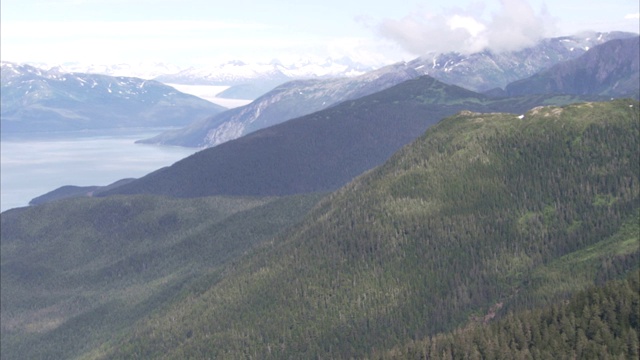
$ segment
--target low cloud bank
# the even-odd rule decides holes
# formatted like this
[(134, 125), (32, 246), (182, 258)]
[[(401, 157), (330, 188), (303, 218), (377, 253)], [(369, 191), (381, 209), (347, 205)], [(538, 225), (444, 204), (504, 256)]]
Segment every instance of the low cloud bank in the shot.
[(541, 39), (550, 36), (555, 31), (555, 21), (545, 8), (536, 13), (526, 0), (500, 0), (500, 9), (487, 20), (483, 18), (484, 7), (476, 6), (469, 9), (452, 9), (443, 14), (432, 14), (424, 12), (415, 12), (399, 20), (387, 19), (380, 23), (377, 29), (380, 35), (397, 43), (405, 50), (413, 54), (420, 56), (432, 53), (443, 53), (453, 51), (463, 53), (471, 53), (487, 50), (498, 52), (515, 51), (534, 44)]

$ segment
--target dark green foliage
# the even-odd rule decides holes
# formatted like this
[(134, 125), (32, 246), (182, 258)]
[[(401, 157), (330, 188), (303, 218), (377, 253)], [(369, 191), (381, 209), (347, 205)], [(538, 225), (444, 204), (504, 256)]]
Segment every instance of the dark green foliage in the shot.
[[(640, 223), (639, 102), (627, 100), (532, 109), (523, 116), (464, 112), (440, 122), (384, 163), (328, 197), (304, 196), (281, 198), (231, 198), (171, 199), (149, 195), (70, 199), (1, 214), (1, 264), (2, 358), (74, 358), (181, 359), (190, 358), (376, 358), (388, 356), (418, 358), (427, 352), (445, 357), (512, 358), (512, 354), (540, 358), (563, 353), (590, 358), (606, 349), (616, 357), (635, 354), (638, 329), (637, 300), (629, 292), (637, 290), (637, 280), (630, 281), (623, 292), (614, 284), (570, 301), (568, 308), (561, 302), (582, 289), (622, 278), (638, 268)], [(482, 333), (465, 338), (467, 324)], [(477, 325), (494, 319), (502, 321), (490, 326)], [(546, 306), (547, 310), (523, 310)]]
[(489, 325), (476, 323), (450, 333), (440, 334), (418, 341), (408, 343), (405, 347), (395, 349), (374, 358), (379, 359), (468, 359), (494, 358), (517, 359), (594, 359), (598, 358), (621, 359), (638, 359), (640, 348), (638, 334), (640, 330), (640, 283), (637, 270), (625, 280), (611, 281), (600, 287), (591, 287), (576, 294), (566, 301), (537, 309), (508, 314), (503, 318)]
[[(578, 290), (624, 276), (637, 267), (640, 197), (638, 152), (640, 135), (639, 102), (622, 100), (533, 109), (520, 118), (515, 115), (464, 113), (444, 120), (383, 164), (320, 202), (305, 221), (248, 255), (211, 288), (189, 294), (184, 300), (138, 323), (134, 331), (100, 354), (105, 358), (361, 358), (381, 354), (437, 333), (450, 331), (471, 321), (483, 321), (527, 308), (557, 303)], [(507, 358), (511, 348), (523, 350), (529, 336), (544, 346), (542, 357), (561, 348), (565, 339), (522, 331), (505, 342), (469, 352), (477, 358)], [(631, 330), (613, 340), (599, 323), (573, 333), (576, 343), (596, 337), (619, 347), (621, 337), (633, 343)], [(460, 357), (456, 349), (444, 347), (442, 356)], [(589, 316), (602, 319), (607, 316), (598, 312)], [(453, 332), (444, 341), (452, 344)]]
[(148, 196), (72, 199), (4, 212), (1, 216), (1, 263), (2, 359), (57, 359), (72, 358), (97, 349), (108, 341), (112, 341), (137, 321), (203, 287), (208, 287), (220, 280), (225, 266), (256, 245), (270, 238), (300, 219), (318, 199), (318, 194), (285, 198), (228, 198), (222, 197), (178, 200)]

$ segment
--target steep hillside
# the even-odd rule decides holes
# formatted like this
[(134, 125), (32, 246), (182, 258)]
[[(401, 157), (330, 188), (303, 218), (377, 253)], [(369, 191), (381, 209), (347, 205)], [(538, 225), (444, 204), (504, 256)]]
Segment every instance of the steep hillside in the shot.
[(640, 207), (640, 165), (637, 161), (640, 135), (640, 102), (615, 101), (533, 109), (524, 115), (463, 113), (442, 121), (377, 169), (359, 178), (320, 203), (304, 222), (242, 259), (226, 277), (139, 323), (128, 336), (90, 354), (100, 358), (362, 358), (456, 327), (485, 314), (502, 315), (504, 311), (554, 303), (587, 286), (620, 276), (639, 266), (638, 219)]
[(529, 94), (554, 93), (577, 94), (581, 95), (588, 94), (616, 97), (633, 97), (638, 98), (640, 94), (640, 37), (613, 40), (592, 48), (579, 58), (558, 64), (529, 78), (514, 82), (506, 87), (506, 93), (511, 96), (519, 96)]
[(576, 98), (541, 96), (494, 100), (486, 96), (440, 82), (430, 77), (421, 77), (403, 83), (383, 91), (265, 129), (260, 130), (243, 137), (197, 153), (176, 163), (116, 189), (104, 192), (99, 195), (149, 193), (183, 197), (205, 196), (217, 194), (236, 195), (280, 195), (335, 190), (366, 170), (380, 164), (401, 147), (419, 136), (430, 126), (444, 118), (462, 110), (487, 112), (500, 111), (521, 113), (537, 105), (573, 102)]
[(58, 69), (42, 70), (31, 66), (2, 62), (1, 128), (3, 135), (14, 133), (65, 131), (130, 127), (154, 127), (183, 126), (197, 119), (221, 112), (224, 108), (194, 96), (181, 93), (174, 89), (158, 82), (132, 78), (79, 73), (66, 73)]
[(225, 267), (237, 260), (243, 253), (300, 220), (318, 200), (319, 196), (280, 198), (227, 198), (221, 197), (179, 200), (147, 196), (102, 198), (83, 198), (6, 211), (1, 214), (0, 259), (0, 288), (2, 359), (70, 359), (94, 350), (116, 339), (136, 322), (210, 283), (224, 277)]

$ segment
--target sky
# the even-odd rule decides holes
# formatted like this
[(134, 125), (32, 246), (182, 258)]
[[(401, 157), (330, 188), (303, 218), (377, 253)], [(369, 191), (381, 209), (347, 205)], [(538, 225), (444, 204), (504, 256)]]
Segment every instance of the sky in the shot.
[(500, 51), (521, 48), (545, 37), (570, 35), (585, 31), (617, 31), (640, 32), (640, 6), (638, 0), (553, 0), (491, 0), (477, 1), (443, 0), (420, 1), (408, 0), (333, 0), (311, 1), (289, 0), (45, 0), (1, 0), (0, 5), (0, 58), (4, 61), (52, 64), (77, 63), (87, 64), (164, 63), (179, 66), (197, 66), (233, 60), (248, 62), (267, 62), (276, 59), (288, 64), (304, 58), (348, 57), (365, 65), (379, 66), (435, 52), (457, 51), (470, 52), (486, 49)]

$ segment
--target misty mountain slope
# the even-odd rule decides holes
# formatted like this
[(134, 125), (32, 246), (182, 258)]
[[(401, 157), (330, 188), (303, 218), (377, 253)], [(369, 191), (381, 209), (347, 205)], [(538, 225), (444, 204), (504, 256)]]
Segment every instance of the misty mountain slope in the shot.
[(236, 198), (220, 197), (176, 200), (150, 196), (112, 197), (107, 199), (83, 198), (6, 211), (1, 214), (0, 263), (2, 274), (0, 281), (2, 359), (66, 359), (77, 358), (115, 339), (141, 319), (184, 297), (187, 293), (224, 276), (224, 269), (249, 249), (295, 223), (321, 198), (314, 195), (283, 198)]
[(226, 109), (194, 96), (181, 93), (174, 89), (158, 82), (132, 78), (90, 74), (60, 72), (57, 68), (46, 71), (29, 66), (2, 62), (2, 86), (1, 121), (3, 133), (62, 131), (132, 127), (155, 127), (184, 126), (196, 119), (220, 112)]
[(130, 183), (98, 195), (150, 193), (181, 197), (209, 196), (214, 194), (268, 196), (335, 190), (363, 172), (383, 162), (397, 150), (417, 137), (439, 120), (462, 110), (489, 112), (502, 111), (521, 113), (535, 106), (554, 101), (565, 103), (578, 100), (570, 97), (554, 99), (545, 96), (494, 100), (486, 96), (440, 82), (430, 77), (423, 77), (412, 80), (363, 98), (345, 102), (331, 108), (258, 131), (232, 141), (202, 151)]
[(130, 334), (114, 344), (101, 358), (151, 357), (156, 358), (240, 358), (260, 355), (266, 358), (378, 358), (376, 354), (442, 331), (448, 331), (493, 311), (499, 318), (509, 310), (559, 303), (569, 295), (597, 282), (616, 278), (638, 268), (639, 245), (637, 236), (640, 205), (640, 165), (637, 161), (640, 135), (640, 102), (621, 100), (603, 103), (585, 103), (562, 107), (535, 108), (521, 117), (509, 114), (462, 113), (442, 121), (380, 166), (321, 201), (303, 222), (246, 257), (224, 279), (138, 324)]
[(582, 94), (591, 94), (616, 97), (633, 97), (638, 98), (640, 94), (640, 37), (636, 36), (632, 38), (612, 40), (594, 47), (578, 58), (560, 63), (529, 78), (520, 80), (510, 84), (506, 88), (506, 93), (511, 96), (516, 96), (528, 94), (551, 93)]
[(238, 138), (248, 133), (327, 108), (339, 102), (368, 95), (385, 89), (409, 79), (417, 77), (418, 73), (399, 64), (389, 66), (363, 75), (351, 78), (298, 80), (289, 82), (281, 85), (247, 105), (239, 108), (229, 110), (218, 115), (197, 121), (182, 129), (168, 131), (150, 139), (139, 141), (143, 143), (148, 143), (200, 147), (211, 147)]
[(474, 91), (483, 92), (497, 88), (503, 89), (510, 83), (533, 75), (559, 63), (577, 58), (593, 47), (613, 39), (635, 38), (638, 34), (619, 32), (610, 32), (606, 33), (585, 33), (577, 35), (543, 39), (534, 45), (520, 50), (504, 52), (485, 51), (466, 55), (458, 53), (435, 54), (421, 57), (406, 64), (424, 74), (432, 76), (446, 83), (457, 85)]

